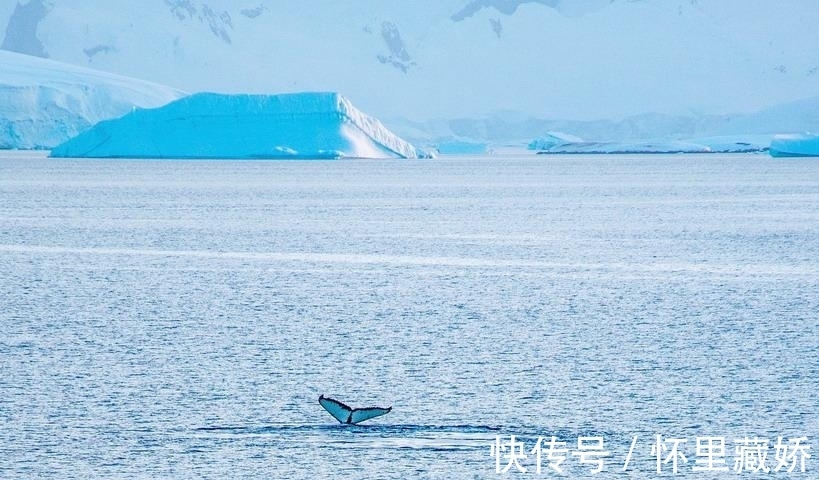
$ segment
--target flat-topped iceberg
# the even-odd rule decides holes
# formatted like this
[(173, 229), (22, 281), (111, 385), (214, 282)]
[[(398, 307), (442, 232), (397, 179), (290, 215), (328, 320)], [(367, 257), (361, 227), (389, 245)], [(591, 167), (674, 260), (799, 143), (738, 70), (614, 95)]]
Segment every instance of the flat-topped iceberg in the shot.
[(819, 135), (805, 134), (785, 134), (783, 135), (776, 135), (771, 142), (769, 152), (772, 157), (819, 157)]
[(266, 95), (199, 93), (183, 98), (159, 108), (135, 110), (118, 119), (101, 122), (89, 130), (54, 148), (50, 154), (54, 157), (145, 158), (338, 158), (342, 157), (365, 158), (421, 158), (430, 156), (389, 131), (381, 122), (359, 111), (344, 97), (336, 93), (310, 92), (292, 94)]

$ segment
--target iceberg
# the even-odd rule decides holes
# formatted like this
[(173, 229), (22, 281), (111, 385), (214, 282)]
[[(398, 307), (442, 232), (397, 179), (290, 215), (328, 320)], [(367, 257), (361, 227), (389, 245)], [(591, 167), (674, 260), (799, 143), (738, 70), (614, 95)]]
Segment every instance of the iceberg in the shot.
[(819, 135), (805, 134), (783, 134), (774, 136), (771, 142), (769, 152), (772, 157), (819, 157)]
[(540, 154), (649, 154), (696, 153), (710, 153), (711, 151), (707, 146), (678, 141), (644, 142), (589, 142), (566, 143), (538, 152)]
[(561, 132), (549, 131), (545, 136), (534, 139), (528, 144), (527, 149), (532, 150), (549, 150), (555, 147), (567, 144), (574, 144), (584, 142), (581, 138)]
[(721, 136), (684, 140), (663, 139), (651, 141), (616, 142), (594, 141), (587, 141), (556, 143), (538, 139), (529, 144), (529, 148), (538, 147), (538, 154), (662, 154), (685, 153), (755, 153), (767, 151), (770, 136), (762, 135), (751, 135), (749, 136)]
[(184, 96), (184, 92), (168, 87), (131, 78), (22, 54), (0, 50), (0, 149), (49, 149), (84, 131), (101, 120), (116, 118), (135, 108), (160, 106)]
[(52, 157), (144, 158), (209, 158), (213, 159), (264, 158), (427, 158), (431, 156), (393, 134), (378, 120), (359, 111), (343, 96), (330, 92), (307, 92), (301, 93), (270, 95), (197, 93), (158, 108), (135, 110), (118, 119), (100, 122), (89, 130), (55, 147), (51, 153)]

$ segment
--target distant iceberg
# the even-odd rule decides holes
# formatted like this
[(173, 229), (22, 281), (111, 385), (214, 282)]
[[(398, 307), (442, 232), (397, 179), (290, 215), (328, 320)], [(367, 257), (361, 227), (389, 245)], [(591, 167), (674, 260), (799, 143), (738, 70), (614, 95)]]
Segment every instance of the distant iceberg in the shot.
[(553, 154), (642, 154), (653, 153), (657, 154), (690, 153), (710, 153), (711, 151), (707, 146), (678, 141), (663, 141), (661, 142), (580, 142), (557, 145), (546, 150), (539, 151), (538, 153)]
[(101, 122), (89, 130), (54, 148), (51, 157), (148, 158), (216, 158), (226, 159), (245, 158), (424, 158), (430, 156), (387, 130), (381, 122), (359, 111), (344, 97), (336, 93), (309, 93), (265, 95), (197, 93), (156, 109), (135, 110), (119, 119)]
[(666, 140), (623, 142), (604, 142), (596, 141), (559, 142), (554, 139), (538, 139), (529, 144), (529, 148), (539, 150), (538, 154), (664, 154), (687, 153), (758, 153), (767, 150), (770, 136), (762, 135), (752, 135), (750, 136), (727, 136), (709, 137), (687, 140)]
[(819, 157), (819, 135), (805, 134), (789, 134), (785, 135), (776, 135), (771, 142), (769, 152), (772, 157)]
[(0, 50), (0, 149), (49, 149), (84, 131), (101, 120), (116, 118), (137, 107), (158, 107), (183, 96), (184, 92), (153, 83), (31, 56)]
[(706, 146), (711, 153), (759, 153), (767, 151), (771, 141), (772, 135), (768, 134), (751, 134), (747, 135), (728, 135), (704, 137), (686, 140), (689, 143)]
[(530, 142), (527, 147), (530, 150), (549, 150), (555, 147), (568, 144), (573, 144), (582, 143), (584, 140), (579, 137), (561, 132), (550, 131), (545, 135), (535, 139)]

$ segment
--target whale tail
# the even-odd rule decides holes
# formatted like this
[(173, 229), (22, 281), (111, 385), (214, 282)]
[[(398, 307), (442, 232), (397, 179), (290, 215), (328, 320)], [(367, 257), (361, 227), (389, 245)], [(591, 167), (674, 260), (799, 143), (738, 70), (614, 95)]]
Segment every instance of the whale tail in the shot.
[(323, 408), (341, 423), (346, 424), (356, 424), (388, 413), (392, 410), (392, 406), (385, 408), (376, 407), (360, 408), (352, 408), (337, 400), (321, 395), (318, 400)]

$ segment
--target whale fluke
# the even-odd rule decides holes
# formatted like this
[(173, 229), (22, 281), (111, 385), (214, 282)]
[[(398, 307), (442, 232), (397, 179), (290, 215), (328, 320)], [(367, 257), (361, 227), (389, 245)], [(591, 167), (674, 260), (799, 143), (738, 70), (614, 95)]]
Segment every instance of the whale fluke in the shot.
[(323, 393), (318, 400), (321, 406), (326, 410), (341, 423), (346, 424), (356, 424), (380, 416), (387, 414), (391, 411), (392, 407), (382, 408), (377, 407), (359, 408), (352, 408), (337, 400), (323, 396)]

